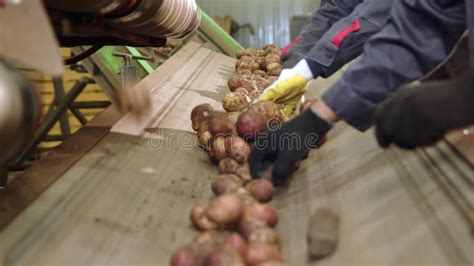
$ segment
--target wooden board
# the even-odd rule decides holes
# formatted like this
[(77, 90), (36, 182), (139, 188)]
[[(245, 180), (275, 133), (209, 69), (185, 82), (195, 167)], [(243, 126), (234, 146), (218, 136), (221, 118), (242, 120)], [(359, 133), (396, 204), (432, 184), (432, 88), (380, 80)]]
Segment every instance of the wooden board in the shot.
[[(153, 127), (147, 133), (148, 139), (123, 133), (111, 133), (104, 138), (0, 233), (1, 245), (5, 265), (167, 265), (173, 250), (191, 241), (198, 233), (190, 226), (189, 210), (196, 203), (206, 201), (211, 197), (210, 182), (217, 170), (209, 161), (206, 154), (195, 146), (195, 134), (189, 131), (188, 112), (194, 103), (192, 97), (185, 101), (179, 98), (195, 91), (188, 88), (210, 79), (198, 73), (194, 81), (172, 91), (177, 96), (165, 109), (159, 108), (162, 119), (152, 119), (131, 129)], [(325, 145), (304, 162), (288, 188), (278, 190), (272, 203), (281, 217), (277, 229), (281, 237), (283, 253), (288, 265), (306, 265), (306, 223), (312, 211), (321, 207), (329, 207), (339, 213), (342, 222), (340, 244), (336, 254), (314, 265), (473, 265), (474, 245), (469, 228), (440, 188), (432, 181), (433, 175), (418, 162), (415, 154), (396, 150), (384, 151), (377, 146), (372, 132), (361, 134), (341, 123), (331, 132)], [(216, 84), (208, 82), (201, 95), (213, 95), (203, 99), (214, 103), (216, 93), (222, 93), (218, 87), (229, 72), (220, 73), (220, 67), (214, 67), (214, 73), (206, 71), (206, 75), (221, 75)], [(319, 80), (310, 94), (316, 96), (334, 80)], [(226, 64), (232, 65), (232, 59), (228, 58)], [(183, 113), (174, 113), (175, 108)]]
[(234, 71), (235, 60), (226, 56), (202, 47), (199, 43), (189, 43), (161, 66), (160, 71), (156, 71), (138, 84), (136, 88), (149, 91), (151, 99), (151, 107), (145, 115), (138, 118), (132, 114), (128, 114), (112, 128), (112, 132), (141, 136), (146, 136), (146, 129), (162, 127), (192, 132), (190, 114), (194, 106), (207, 102), (217, 109), (222, 109), (221, 100), (228, 91), (227, 81)]

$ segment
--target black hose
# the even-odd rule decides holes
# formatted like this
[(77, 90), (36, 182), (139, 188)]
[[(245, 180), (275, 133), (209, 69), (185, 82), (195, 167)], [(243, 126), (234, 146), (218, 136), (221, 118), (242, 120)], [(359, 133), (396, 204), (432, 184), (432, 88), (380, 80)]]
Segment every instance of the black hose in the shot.
[(68, 58), (63, 61), (65, 65), (69, 65), (74, 64), (78, 62), (83, 60), (92, 55), (103, 47), (105, 45), (95, 45), (86, 50), (80, 54), (72, 56), (73, 57)]

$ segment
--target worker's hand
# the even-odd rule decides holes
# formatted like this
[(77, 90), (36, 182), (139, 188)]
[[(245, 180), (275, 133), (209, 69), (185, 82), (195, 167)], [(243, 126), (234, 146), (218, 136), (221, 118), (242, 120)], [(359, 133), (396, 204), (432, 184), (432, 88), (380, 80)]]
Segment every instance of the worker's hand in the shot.
[(437, 82), (428, 82), (416, 87), (403, 87), (397, 95), (380, 104), (375, 113), (376, 132), (377, 140), (382, 147), (387, 147), (392, 143), (407, 149), (431, 145), (441, 139), (448, 131), (474, 123), (474, 70), (470, 71), (455, 79), (449, 81)]
[(249, 164), (251, 173), (254, 178), (258, 178), (264, 173), (266, 169), (273, 165), (272, 178), (274, 185), (281, 186), (286, 184), (290, 175), (294, 172), (296, 163), (306, 157), (310, 149), (316, 147), (318, 141), (330, 130), (331, 125), (317, 115), (316, 115), (310, 107), (309, 109), (288, 122), (283, 124), (280, 128), (275, 129), (271, 129), (257, 138), (253, 149), (249, 159)]
[(277, 81), (264, 91), (257, 101), (269, 100), (284, 105), (285, 114), (289, 116), (293, 113), (300, 101), (303, 95), (306, 91), (308, 87), (308, 82), (314, 78), (312, 73), (306, 61), (307, 60), (302, 60), (293, 68), (283, 70)]

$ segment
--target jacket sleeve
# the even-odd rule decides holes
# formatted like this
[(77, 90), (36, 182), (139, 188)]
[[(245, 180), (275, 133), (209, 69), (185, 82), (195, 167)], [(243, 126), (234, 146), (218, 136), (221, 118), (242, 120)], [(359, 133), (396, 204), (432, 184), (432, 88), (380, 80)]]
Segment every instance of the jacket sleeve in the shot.
[(313, 76), (327, 78), (346, 64), (358, 56), (363, 52), (363, 48), (368, 39), (380, 31), (387, 24), (393, 0), (367, 0), (359, 4), (349, 15), (336, 22), (320, 39), (305, 56), (305, 59), (312, 62)]
[(341, 79), (325, 92), (322, 98), (327, 105), (342, 119), (354, 127), (362, 131), (367, 130), (373, 124), (373, 113), (377, 104), (395, 92), (399, 86), (419, 78), (426, 74), (446, 57), (466, 28), (466, 21), (464, 1), (454, 0), (394, 0), (389, 21), (382, 31), (371, 38), (365, 46), (363, 55), (348, 69)]
[(338, 21), (349, 15), (356, 7), (365, 0), (321, 0), (320, 8), (315, 12), (309, 20), (307, 20), (299, 36), (287, 51), (282, 56), (284, 63), (283, 68), (290, 68), (297, 64), (316, 44), (329, 29)]

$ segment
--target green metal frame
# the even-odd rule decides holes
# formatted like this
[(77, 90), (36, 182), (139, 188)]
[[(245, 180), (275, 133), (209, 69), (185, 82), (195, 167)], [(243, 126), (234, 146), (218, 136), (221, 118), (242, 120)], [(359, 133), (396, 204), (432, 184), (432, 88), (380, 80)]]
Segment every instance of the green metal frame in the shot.
[(200, 32), (226, 54), (230, 56), (235, 57), (236, 53), (237, 52), (244, 49), (238, 42), (221, 27), (208, 15), (201, 9), (200, 11), (201, 15), (201, 24), (199, 28)]

